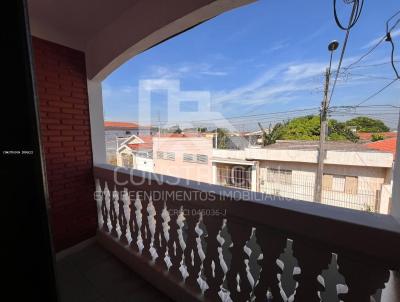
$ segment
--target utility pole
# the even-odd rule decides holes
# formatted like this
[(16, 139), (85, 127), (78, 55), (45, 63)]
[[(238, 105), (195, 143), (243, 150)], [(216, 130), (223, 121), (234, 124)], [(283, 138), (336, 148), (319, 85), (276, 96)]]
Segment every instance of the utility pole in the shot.
[(328, 99), (329, 84), (330, 76), (330, 70), (331, 69), (327, 68), (325, 74), (324, 97), (321, 105), (320, 118), (320, 136), (318, 154), (318, 166), (316, 175), (316, 179), (314, 191), (314, 202), (321, 202), (322, 198), (322, 189), (323, 171), (325, 156), (326, 158), (325, 142), (327, 126)]
[(339, 44), (335, 39), (334, 41), (330, 42), (328, 46), (328, 50), (330, 51), (330, 57), (329, 66), (325, 72), (325, 80), (323, 102), (322, 100), (320, 115), (320, 136), (318, 154), (318, 166), (316, 176), (314, 191), (314, 201), (322, 203), (322, 191), (323, 173), (324, 161), (326, 156), (325, 145), (325, 138), (327, 130), (327, 114), (329, 106), (328, 94), (329, 92), (329, 84), (331, 72), (331, 68), (332, 62), (333, 52), (338, 48)]

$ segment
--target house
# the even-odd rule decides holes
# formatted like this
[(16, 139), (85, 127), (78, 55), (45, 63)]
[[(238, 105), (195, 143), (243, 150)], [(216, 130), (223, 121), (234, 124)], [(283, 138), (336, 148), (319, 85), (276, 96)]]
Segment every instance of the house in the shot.
[[(318, 142), (312, 141), (278, 141), (277, 143), (264, 147), (251, 147), (241, 151), (229, 150), (213, 150), (213, 182), (224, 186), (225, 182), (221, 182), (221, 173), (227, 173), (233, 176), (237, 167), (243, 167), (246, 162), (253, 168), (248, 168), (247, 173), (250, 184), (256, 177), (256, 182), (252, 185), (251, 190), (278, 196), (309, 201), (314, 201), (314, 191), (315, 177), (317, 168)], [(393, 159), (393, 154), (385, 150), (375, 151), (365, 145), (345, 142), (326, 142), (327, 154), (324, 164), (322, 203), (361, 210), (374, 211), (384, 213), (388, 212), (390, 203)], [(231, 172), (219, 172), (226, 170), (226, 163), (229, 163)]]
[(116, 151), (117, 165), (149, 172), (154, 172), (153, 151), (153, 136), (142, 136), (132, 135), (120, 143), (119, 147)]
[(156, 131), (155, 127), (147, 126), (143, 126), (133, 122), (123, 122), (109, 121), (105, 121), (104, 124), (105, 137), (106, 151), (108, 161), (115, 161), (115, 153), (120, 145), (124, 140), (132, 135), (142, 136), (144, 135), (149, 136), (153, 135)]
[[(227, 187), (196, 182), (180, 178), (181, 172), (165, 177), (107, 164), (101, 82), (124, 62), (169, 38), (232, 9), (253, 1), (198, 0), (194, 1), (180, 0), (86, 1), (67, 0), (49, 1), (42, 0), (26, 1), (14, 0), (3, 3), (8, 6), (1, 11), (11, 30), (4, 30), (2, 37), (4, 56), (3, 72), (6, 87), (19, 87), (12, 90), (14, 101), (3, 102), (4, 112), (18, 121), (12, 131), (5, 131), (2, 142), (16, 142), (8, 147), (17, 150), (22, 146), (33, 152), (22, 157), (2, 153), (9, 165), (2, 166), (3, 206), (2, 211), (11, 223), (4, 223), (2, 248), (7, 250), (2, 272), (4, 276), (2, 294), (14, 301), (212, 301), (245, 301), (249, 299), (287, 301), (316, 301), (327, 296), (348, 301), (396, 301), (400, 287), (398, 279), (400, 246), (400, 210), (393, 206), (389, 215), (374, 214), (296, 200), (275, 200), (274, 196)], [(159, 155), (166, 164), (172, 156), (166, 152), (182, 152), (177, 137), (174, 151), (169, 143)], [(356, 153), (348, 152), (349, 164), (361, 164)], [(192, 154), (203, 155), (209, 144), (204, 143), (204, 149), (192, 148)], [(390, 161), (386, 153), (376, 152), (382, 162)], [(278, 150), (274, 158), (281, 153), (283, 160), (292, 153)], [(158, 199), (151, 193), (175, 193)], [(252, 152), (246, 150), (245, 159), (255, 161)], [(267, 161), (272, 150), (265, 150), (260, 153)], [(360, 152), (359, 156), (370, 165), (374, 162)], [(400, 186), (399, 174), (395, 174), (394, 189)], [(294, 160), (306, 160), (305, 155), (296, 153)], [(399, 203), (399, 195), (394, 195), (393, 204)], [(200, 156), (198, 161), (205, 162), (205, 156)]]
[(193, 180), (199, 182), (212, 183), (212, 177), (211, 161), (212, 153), (212, 138), (193, 133), (183, 133), (181, 134), (169, 134), (159, 137), (154, 135), (153, 140), (154, 172), (160, 174), (178, 176), (178, 177)]
[(396, 151), (397, 138), (396, 137), (392, 137), (387, 139), (381, 140), (374, 142), (368, 143), (365, 145), (366, 147), (371, 149), (380, 151), (389, 152), (393, 154), (395, 157)]

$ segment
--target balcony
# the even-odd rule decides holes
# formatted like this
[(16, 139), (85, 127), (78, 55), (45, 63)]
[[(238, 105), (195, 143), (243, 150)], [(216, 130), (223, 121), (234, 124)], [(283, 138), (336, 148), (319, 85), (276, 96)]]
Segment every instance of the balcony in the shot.
[[(320, 301), (335, 301), (339, 299), (346, 301), (370, 301), (371, 296), (377, 301), (395, 301), (398, 293), (392, 292), (399, 284), (395, 273), (390, 270), (398, 270), (398, 247), (392, 243), (399, 242), (398, 222), (390, 217), (292, 200), (279, 200), (271, 196), (205, 184), (140, 171), (104, 165), (94, 167), (99, 224), (96, 238), (100, 245), (113, 254), (152, 284), (176, 301), (248, 301)], [(385, 288), (385, 283), (390, 279), (393, 283)]]
[[(34, 51), (36, 87), (39, 95), (40, 133), (44, 152), (50, 201), (49, 215), (52, 219), (53, 242), (58, 253), (57, 270), (61, 301), (123, 301), (127, 300), (188, 301), (305, 301), (395, 302), (400, 300), (399, 282), (400, 224), (394, 216), (363, 212), (258, 193), (239, 189), (201, 183), (179, 178), (113, 166), (105, 164), (104, 119), (102, 111), (101, 80), (127, 59), (173, 35), (227, 10), (252, 1), (194, 1), (196, 8), (177, 0), (180, 9), (165, 8), (158, 25), (142, 18), (144, 12), (151, 12), (163, 1), (134, 1), (135, 5), (125, 2), (116, 8), (99, 6), (99, 20), (93, 20), (93, 25), (80, 32), (88, 17), (78, 14), (77, 20), (66, 20), (63, 9), (54, 4), (45, 9), (39, 5), (30, 7)], [(91, 11), (91, 7), (82, 7), (75, 1), (76, 8)], [(144, 29), (138, 33), (130, 28)], [(91, 245), (84, 244), (89, 238)]]

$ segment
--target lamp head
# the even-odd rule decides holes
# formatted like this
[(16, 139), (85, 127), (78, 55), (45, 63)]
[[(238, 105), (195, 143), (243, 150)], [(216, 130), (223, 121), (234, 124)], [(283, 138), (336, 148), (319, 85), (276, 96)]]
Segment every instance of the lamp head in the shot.
[(332, 52), (336, 50), (338, 48), (339, 44), (339, 42), (335, 40), (333, 40), (333, 41), (329, 43), (328, 48), (328, 50)]

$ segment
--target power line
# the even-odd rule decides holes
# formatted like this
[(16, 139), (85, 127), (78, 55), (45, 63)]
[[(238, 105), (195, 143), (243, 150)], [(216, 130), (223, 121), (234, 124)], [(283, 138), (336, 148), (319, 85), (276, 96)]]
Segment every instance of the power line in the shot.
[(398, 78), (396, 78), (394, 79), (383, 87), (376, 92), (369, 96), (365, 99), (355, 106), (356, 107), (357, 107), (371, 99), (382, 92), (398, 80)]
[(319, 109), (318, 107), (314, 107), (310, 108), (306, 108), (287, 111), (283, 111), (267, 113), (250, 115), (243, 115), (213, 119), (195, 120), (190, 120), (192, 121), (186, 120), (169, 120), (161, 121), (161, 123), (197, 123), (202, 122), (221, 121), (239, 119), (250, 117), (258, 117), (265, 116), (282, 114), (287, 113), (294, 113), (308, 111)]
[[(399, 74), (394, 63), (394, 54), (395, 48), (394, 43), (392, 39), (391, 34), (389, 30), (389, 23), (394, 17), (400, 13), (400, 11), (399, 11), (386, 21), (386, 41), (390, 42), (391, 46), (391, 64), (393, 69), (395, 73), (397, 78), (400, 79)], [(400, 20), (400, 19), (396, 22), (397, 24)]]
[[(330, 96), (327, 102), (327, 108), (328, 108), (335, 90), (336, 85), (340, 71), (340, 70), (347, 45), (348, 40), (350, 32), (350, 30), (357, 22), (361, 14), (362, 8), (363, 8), (364, 0), (358, 1), (360, 0), (353, 0), (353, 5), (351, 13), (349, 20), (348, 26), (344, 27), (341, 23), (337, 15), (336, 4), (336, 0), (334, 0), (334, 15), (336, 23), (337, 24), (339, 28), (346, 31), (346, 35), (344, 41), (336, 73), (333, 85), (331, 91)], [(345, 3), (349, 3), (351, 2), (347, 2)]]
[[(347, 66), (343, 68), (346, 70), (357, 64), (370, 54), (383, 42), (384, 42), (387, 36), (388, 35), (384, 35), (376, 44), (371, 47), (368, 51), (355, 61)], [(400, 20), (395, 21), (397, 22), (386, 32), (390, 32), (399, 24)], [(394, 17), (400, 13), (400, 11), (399, 11), (389, 18), (387, 22), (388, 22)]]

